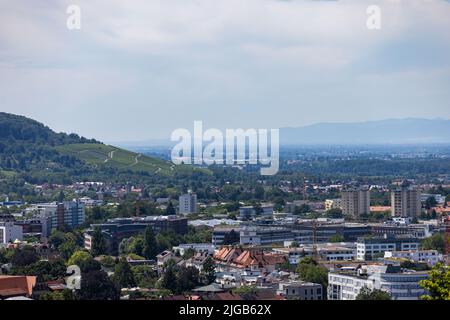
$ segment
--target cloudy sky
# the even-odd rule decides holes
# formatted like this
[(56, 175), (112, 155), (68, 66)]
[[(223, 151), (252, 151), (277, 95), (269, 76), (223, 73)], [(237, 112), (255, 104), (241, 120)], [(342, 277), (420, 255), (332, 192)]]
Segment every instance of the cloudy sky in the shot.
[[(411, 117), (450, 118), (450, 2), (443, 0), (343, 0), (336, 1), (302, 0), (77, 0), (41, 0), (0, 0), (0, 110), (28, 116), (43, 122), (58, 131), (74, 132), (106, 141), (126, 141), (165, 138), (176, 128), (193, 128), (193, 120), (202, 120), (206, 128), (274, 128), (305, 125), (321, 122), (342, 122)], [(369, 30), (366, 25), (367, 7), (373, 3), (381, 8), (381, 30)], [(67, 6), (77, 4), (81, 10), (81, 30), (69, 30), (66, 26)]]

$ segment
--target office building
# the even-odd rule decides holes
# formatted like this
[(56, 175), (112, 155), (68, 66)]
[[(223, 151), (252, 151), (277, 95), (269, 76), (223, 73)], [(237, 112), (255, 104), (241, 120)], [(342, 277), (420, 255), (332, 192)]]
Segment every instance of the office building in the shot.
[(392, 300), (419, 300), (421, 296), (427, 293), (419, 284), (420, 281), (428, 278), (428, 272), (423, 272), (407, 271), (403, 270), (399, 267), (393, 266), (373, 265), (371, 266), (363, 266), (357, 270), (333, 271), (328, 274), (328, 300), (355, 300), (362, 288), (366, 287), (372, 290), (376, 289), (386, 291), (390, 295)]
[(416, 238), (399, 238), (391, 236), (387, 236), (378, 238), (377, 237), (363, 238), (359, 238), (357, 242), (357, 260), (362, 261), (374, 260), (378, 257), (383, 257), (386, 251), (409, 251), (418, 250), (420, 245), (420, 241)]
[(239, 208), (239, 219), (242, 221), (251, 220), (258, 217), (265, 218), (269, 218), (273, 217), (274, 208), (273, 205), (269, 204), (263, 204), (258, 209), (252, 206), (244, 206)]

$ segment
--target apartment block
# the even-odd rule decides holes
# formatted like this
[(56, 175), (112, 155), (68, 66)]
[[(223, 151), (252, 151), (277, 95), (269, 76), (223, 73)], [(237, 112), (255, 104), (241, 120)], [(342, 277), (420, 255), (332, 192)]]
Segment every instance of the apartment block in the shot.
[(368, 189), (360, 188), (350, 188), (342, 191), (341, 205), (343, 213), (346, 216), (356, 218), (363, 214), (370, 214), (370, 192)]

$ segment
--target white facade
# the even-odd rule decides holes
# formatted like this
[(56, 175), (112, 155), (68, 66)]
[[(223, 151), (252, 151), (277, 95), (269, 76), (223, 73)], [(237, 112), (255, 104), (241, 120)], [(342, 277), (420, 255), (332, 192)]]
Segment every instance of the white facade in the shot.
[(436, 250), (420, 250), (416, 251), (386, 251), (383, 258), (389, 258), (406, 259), (411, 260), (415, 262), (422, 262), (426, 263), (431, 266), (435, 265), (439, 262), (443, 261), (443, 255)]
[(372, 290), (376, 289), (388, 292), (393, 300), (419, 300), (420, 296), (426, 294), (426, 291), (419, 286), (419, 281), (429, 278), (427, 272), (404, 272), (390, 273), (386, 272), (387, 266), (378, 266), (378, 268), (369, 272), (363, 276), (356, 274), (334, 272), (330, 272), (328, 276), (328, 300), (355, 300), (361, 289), (366, 287)]
[(181, 244), (172, 248), (174, 252), (178, 251), (183, 256), (186, 251), (187, 250), (192, 249), (196, 251), (197, 252), (206, 252), (212, 255), (215, 251), (215, 247), (213, 244), (207, 243), (192, 243), (188, 244)]
[(23, 230), (21, 226), (19, 226), (15, 225), (13, 221), (3, 221), (5, 222), (0, 222), (0, 244), (6, 244), (12, 242), (16, 240), (23, 240)]
[[(52, 229), (59, 228), (65, 225), (71, 227), (75, 227), (80, 225), (84, 223), (85, 219), (85, 205), (78, 201), (66, 201), (58, 204), (57, 202), (51, 203), (36, 204), (30, 209), (36, 212), (38, 217), (40, 217), (43, 223), (43, 235), (48, 236)], [(47, 234), (44, 234), (45, 229)]]
[(357, 244), (356, 259), (360, 261), (365, 261), (367, 257), (371, 257), (372, 260), (374, 256), (383, 254), (387, 251), (414, 251), (418, 250), (420, 245), (419, 241), (411, 241), (408, 239), (403, 240), (401, 239), (394, 239), (386, 241), (374, 239), (371, 239), (367, 241), (358, 241)]
[(183, 215), (186, 215), (199, 212), (198, 211), (197, 202), (197, 195), (193, 193), (190, 193), (182, 195), (179, 198), (179, 213)]

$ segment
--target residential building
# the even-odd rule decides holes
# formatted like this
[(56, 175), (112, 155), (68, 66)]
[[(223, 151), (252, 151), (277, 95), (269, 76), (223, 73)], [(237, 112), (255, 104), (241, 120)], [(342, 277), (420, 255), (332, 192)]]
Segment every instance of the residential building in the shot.
[(332, 271), (328, 274), (328, 300), (355, 300), (362, 288), (366, 287), (372, 290), (376, 289), (385, 291), (390, 294), (392, 300), (417, 300), (427, 292), (419, 286), (420, 281), (428, 278), (428, 272), (417, 272), (409, 270), (405, 270), (395, 266), (373, 265), (375, 266), (363, 266), (357, 270), (345, 271), (340, 270)]
[(379, 237), (359, 238), (357, 242), (357, 254), (356, 256), (357, 260), (362, 261), (372, 260), (379, 256), (379, 257), (383, 257), (386, 251), (409, 251), (418, 250), (420, 245), (419, 239), (415, 238), (402, 238), (390, 236), (383, 237)]
[(341, 205), (344, 217), (345, 216), (356, 218), (360, 217), (363, 214), (370, 214), (370, 190), (362, 188), (349, 188), (342, 191)]
[(65, 226), (72, 228), (76, 227), (84, 223), (85, 219), (85, 205), (77, 200), (73, 201), (67, 201), (59, 203), (56, 202), (52, 203), (36, 204), (32, 206), (31, 210), (35, 212), (35, 217), (38, 217), (42, 219), (46, 225), (45, 229), (47, 233), (42, 236), (49, 236), (52, 229), (57, 229), (61, 228)]
[(325, 200), (325, 209), (326, 211), (334, 209), (340, 209), (342, 205), (342, 199), (329, 199)]
[(33, 293), (33, 288), (35, 287), (37, 276), (18, 276), (0, 275), (0, 300), (13, 298), (18, 297), (31, 297)]
[(197, 195), (194, 193), (186, 193), (188, 194), (181, 195), (179, 198), (179, 213), (183, 215), (193, 214), (198, 212), (197, 199)]
[(213, 254), (215, 250), (215, 246), (213, 244), (207, 243), (190, 243), (188, 244), (181, 244), (177, 246), (173, 247), (173, 251), (179, 253), (182, 257), (186, 252), (186, 251), (190, 249), (193, 250), (197, 252), (206, 252), (210, 254)]
[(406, 217), (415, 218), (419, 217), (421, 212), (421, 208), (420, 193), (416, 188), (412, 187), (401, 187), (391, 191), (391, 213), (393, 217)]
[(287, 258), (283, 255), (270, 252), (265, 252), (261, 250), (254, 249), (244, 250), (238, 248), (228, 247), (223, 247), (213, 255), (215, 260), (218, 272), (228, 272), (232, 274), (236, 274), (241, 277), (246, 276), (257, 276), (275, 271), (277, 269), (283, 264), (287, 262)]
[(315, 283), (300, 281), (284, 281), (279, 283), (279, 286), (277, 291), (277, 295), (283, 296), (287, 299), (292, 300), (323, 300), (323, 294), (322, 285)]

